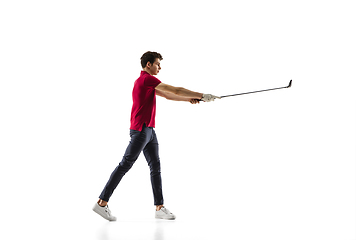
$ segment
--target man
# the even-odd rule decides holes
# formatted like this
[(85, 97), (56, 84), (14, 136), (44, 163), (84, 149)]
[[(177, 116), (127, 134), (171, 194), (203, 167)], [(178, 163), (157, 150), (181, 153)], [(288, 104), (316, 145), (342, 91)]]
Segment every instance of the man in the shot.
[(175, 219), (175, 215), (171, 213), (168, 209), (163, 206), (163, 200), (161, 179), (160, 162), (158, 151), (158, 141), (154, 130), (155, 124), (156, 102), (156, 95), (163, 97), (169, 100), (180, 101), (186, 101), (195, 104), (201, 100), (207, 102), (213, 101), (219, 97), (209, 94), (203, 94), (198, 92), (194, 92), (184, 88), (171, 86), (163, 83), (152, 75), (157, 75), (161, 69), (160, 62), (163, 58), (158, 52), (145, 52), (141, 58), (142, 69), (140, 76), (135, 82), (132, 94), (133, 100), (133, 104), (131, 114), (130, 134), (131, 140), (126, 150), (122, 160), (112, 173), (99, 198), (98, 202), (94, 205), (93, 210), (104, 218), (110, 221), (115, 221), (116, 217), (112, 215), (110, 210), (107, 204), (113, 192), (122, 178), (130, 169), (142, 151), (143, 151), (146, 159), (150, 168), (151, 182), (154, 198), (154, 204), (156, 207), (155, 217), (159, 219)]

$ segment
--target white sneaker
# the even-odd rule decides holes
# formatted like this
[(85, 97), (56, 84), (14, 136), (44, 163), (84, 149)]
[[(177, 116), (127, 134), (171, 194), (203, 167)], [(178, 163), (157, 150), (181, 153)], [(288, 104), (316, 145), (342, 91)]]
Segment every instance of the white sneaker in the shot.
[(107, 204), (105, 207), (101, 207), (97, 202), (92, 209), (93, 209), (94, 213), (95, 212), (104, 218), (110, 221), (116, 221), (116, 217), (111, 215), (111, 212)]
[(175, 215), (170, 212), (167, 208), (163, 207), (160, 210), (155, 212), (155, 218), (158, 219), (174, 220), (176, 217)]

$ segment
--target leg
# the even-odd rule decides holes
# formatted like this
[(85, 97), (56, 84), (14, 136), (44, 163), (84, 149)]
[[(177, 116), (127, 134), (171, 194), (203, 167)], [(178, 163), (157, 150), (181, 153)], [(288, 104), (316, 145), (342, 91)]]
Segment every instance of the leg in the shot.
[(149, 139), (146, 129), (142, 129), (141, 131), (130, 130), (131, 140), (126, 150), (122, 160), (112, 173), (110, 177), (99, 198), (99, 205), (105, 206), (109, 200), (113, 192), (123, 177), (131, 168), (141, 152), (146, 145)]
[(152, 136), (151, 141), (147, 144), (143, 150), (145, 157), (150, 168), (151, 182), (154, 198), (154, 205), (155, 205), (159, 208), (158, 211), (163, 205), (163, 200), (162, 187), (161, 176), (160, 161), (158, 151), (158, 143), (156, 135), (153, 129), (152, 130)]

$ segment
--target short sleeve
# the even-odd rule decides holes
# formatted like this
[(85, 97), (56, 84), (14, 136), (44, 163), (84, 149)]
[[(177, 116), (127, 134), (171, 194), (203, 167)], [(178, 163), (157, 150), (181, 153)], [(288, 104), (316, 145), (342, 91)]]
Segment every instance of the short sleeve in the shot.
[(144, 80), (144, 85), (149, 88), (154, 88), (161, 83), (161, 81), (155, 77), (151, 75), (148, 75)]

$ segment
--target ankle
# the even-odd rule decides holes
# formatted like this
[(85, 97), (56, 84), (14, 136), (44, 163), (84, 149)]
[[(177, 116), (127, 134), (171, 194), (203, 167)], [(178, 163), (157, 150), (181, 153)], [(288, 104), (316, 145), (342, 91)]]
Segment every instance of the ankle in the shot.
[(157, 205), (156, 207), (156, 211), (158, 211), (164, 206), (162, 205)]
[(99, 199), (97, 203), (100, 204), (98, 205), (103, 207), (107, 205), (107, 202), (103, 200)]

